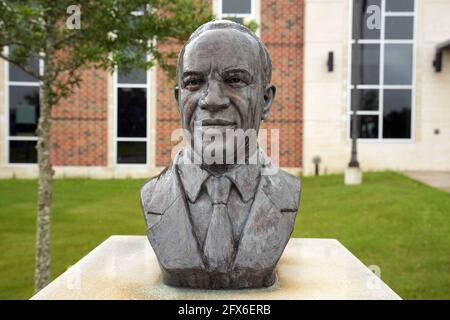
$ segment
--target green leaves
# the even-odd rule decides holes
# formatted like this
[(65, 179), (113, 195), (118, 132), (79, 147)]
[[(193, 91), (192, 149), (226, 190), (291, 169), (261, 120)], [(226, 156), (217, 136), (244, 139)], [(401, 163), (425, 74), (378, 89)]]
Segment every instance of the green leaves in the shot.
[[(186, 40), (197, 27), (213, 18), (208, 2), (200, 0), (80, 0), (75, 3), (71, 0), (34, 0), (10, 1), (0, 0), (0, 47), (15, 47), (8, 56), (3, 51), (0, 56), (28, 72), (26, 65), (30, 57), (41, 56), (46, 66), (42, 75), (31, 74), (42, 81), (51, 80), (55, 84), (58, 94), (68, 95), (80, 81), (79, 70), (87, 65), (112, 71), (115, 65), (120, 64), (122, 69), (130, 69), (134, 67), (149, 68), (158, 63), (170, 76), (174, 76), (174, 57), (178, 53), (161, 49), (165, 43), (175, 40)], [(73, 3), (80, 7), (80, 29), (69, 29), (66, 23), (70, 15), (66, 10)]]

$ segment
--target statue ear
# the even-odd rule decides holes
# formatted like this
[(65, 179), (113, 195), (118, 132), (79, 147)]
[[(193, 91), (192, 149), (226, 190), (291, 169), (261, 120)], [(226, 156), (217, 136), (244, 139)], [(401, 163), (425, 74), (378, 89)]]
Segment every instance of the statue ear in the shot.
[(272, 106), (273, 101), (275, 97), (276, 91), (276, 87), (272, 84), (270, 84), (265, 87), (264, 92), (264, 98), (262, 112), (261, 119), (265, 121), (267, 117), (270, 110)]
[(180, 110), (179, 99), (179, 87), (177, 86), (175, 86), (174, 91), (174, 96), (179, 110)]
[(174, 91), (174, 96), (177, 103), (178, 103), (179, 91), (179, 87), (177, 86), (175, 86)]

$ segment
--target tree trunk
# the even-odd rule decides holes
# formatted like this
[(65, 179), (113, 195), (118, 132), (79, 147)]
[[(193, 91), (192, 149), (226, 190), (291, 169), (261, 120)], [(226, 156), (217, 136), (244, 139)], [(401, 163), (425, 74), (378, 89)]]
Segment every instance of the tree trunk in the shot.
[(37, 131), (38, 140), (37, 145), (37, 151), (39, 172), (38, 187), (37, 229), (36, 238), (36, 253), (35, 276), (35, 292), (37, 292), (46, 286), (50, 280), (50, 264), (51, 260), (50, 251), (50, 238), (52, 193), (53, 177), (54, 173), (51, 162), (50, 155), (50, 145), (51, 111), (52, 107), (51, 98), (51, 85), (48, 80), (44, 80), (40, 88), (40, 113)]

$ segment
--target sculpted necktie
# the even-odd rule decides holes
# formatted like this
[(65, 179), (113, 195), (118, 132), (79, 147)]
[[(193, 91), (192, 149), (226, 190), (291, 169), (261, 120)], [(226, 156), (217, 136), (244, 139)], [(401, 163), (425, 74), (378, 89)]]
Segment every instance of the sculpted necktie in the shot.
[(218, 178), (213, 176), (211, 176), (206, 183), (207, 191), (211, 199), (213, 209), (204, 245), (204, 254), (208, 261), (210, 270), (222, 272), (226, 272), (231, 261), (234, 249), (233, 242), (233, 234), (232, 225), (227, 210), (227, 203), (230, 191), (231, 182), (225, 177)]

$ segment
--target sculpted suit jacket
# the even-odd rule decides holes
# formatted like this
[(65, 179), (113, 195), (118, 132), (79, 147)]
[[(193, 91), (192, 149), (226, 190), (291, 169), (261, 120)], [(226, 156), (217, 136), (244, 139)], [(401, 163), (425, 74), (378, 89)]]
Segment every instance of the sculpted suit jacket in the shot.
[(279, 169), (276, 174), (261, 176), (250, 211), (245, 222), (233, 262), (227, 273), (211, 272), (208, 268), (208, 262), (204, 256), (194, 232), (186, 196), (178, 173), (176, 159), (163, 173), (147, 182), (141, 189), (141, 203), (148, 228), (147, 235), (158, 259), (162, 271), (164, 283), (174, 286), (196, 288), (250, 288), (271, 286), (276, 280), (275, 267), (289, 239), (292, 232), (300, 198), (300, 179)]

